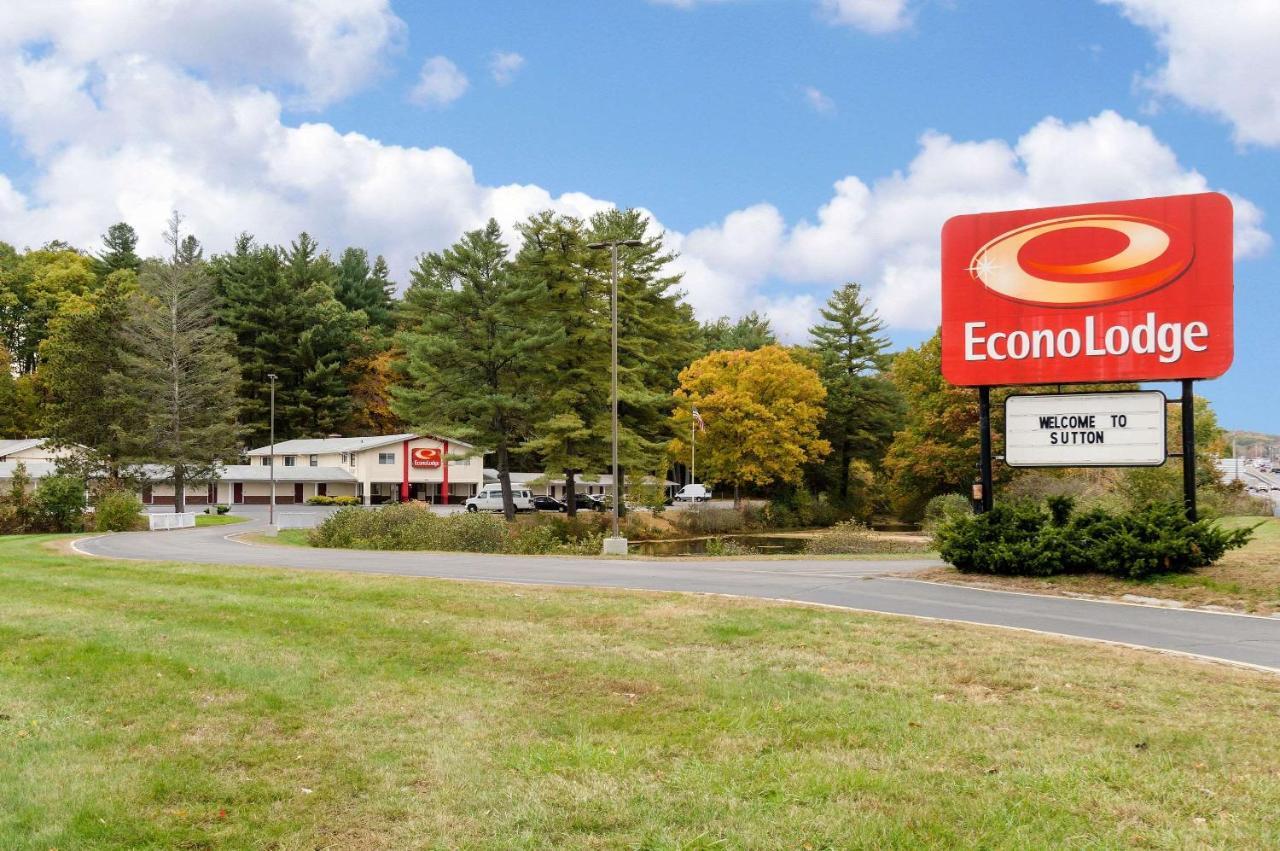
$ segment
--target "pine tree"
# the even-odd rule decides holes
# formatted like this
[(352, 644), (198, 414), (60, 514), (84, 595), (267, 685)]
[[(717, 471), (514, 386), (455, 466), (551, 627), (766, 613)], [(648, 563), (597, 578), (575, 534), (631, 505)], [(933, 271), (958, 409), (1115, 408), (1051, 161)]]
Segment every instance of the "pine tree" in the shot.
[(738, 350), (755, 351), (765, 346), (778, 344), (769, 319), (760, 315), (753, 310), (734, 321), (724, 316), (712, 322), (705, 323), (701, 326), (702, 348), (703, 355), (715, 351), (729, 351)]
[(351, 311), (363, 310), (371, 328), (385, 334), (392, 330), (393, 321), (392, 317), (394, 285), (389, 278), (389, 269), (383, 256), (378, 256), (371, 267), (365, 249), (350, 247), (343, 252), (338, 262), (334, 287), (335, 297)]
[(101, 478), (117, 480), (127, 473), (120, 467), (125, 451), (120, 436), (129, 430), (131, 413), (116, 394), (102, 392), (103, 377), (123, 370), (123, 327), (130, 308), (130, 300), (138, 287), (136, 274), (127, 268), (110, 273), (99, 292), (70, 298), (50, 324), (50, 334), (40, 347), (41, 362), (38, 375), (45, 394), (43, 430), (54, 444), (70, 449), (77, 477), (89, 481)]
[(138, 274), (142, 260), (135, 252), (138, 241), (137, 232), (126, 222), (120, 222), (110, 226), (102, 238), (106, 249), (97, 255), (93, 262), (94, 270), (103, 280), (114, 272), (123, 270)]
[(128, 460), (157, 463), (168, 469), (175, 489), (175, 511), (184, 512), (186, 484), (215, 479), (222, 463), (239, 455), (235, 423), (237, 366), (231, 354), (230, 336), (216, 324), (213, 283), (202, 260), (193, 260), (180, 231), (181, 218), (175, 212), (165, 238), (173, 253), (167, 261), (145, 264), (138, 289), (130, 301), (130, 313), (123, 332), (125, 350), (122, 368), (110, 381), (110, 391), (132, 410), (127, 425), (116, 429)]
[(884, 324), (863, 298), (858, 284), (848, 283), (834, 292), (821, 312), (824, 321), (809, 330), (818, 358), (818, 371), (827, 393), (822, 435), (834, 447), (826, 466), (826, 478), (840, 504), (848, 505), (850, 498), (850, 465), (856, 461), (875, 462), (881, 457), (903, 413), (901, 397), (883, 372), (887, 369), (889, 340), (883, 336)]
[(551, 342), (545, 328), (538, 332), (529, 311), (539, 294), (535, 281), (514, 276), (498, 223), (490, 220), (484, 229), (469, 232), (447, 250), (422, 256), (405, 296), (403, 311), (404, 384), (395, 389), (393, 408), (402, 419), (425, 431), (458, 435), (495, 453), (506, 518), (514, 519), (515, 511), (510, 482), (511, 453), (526, 433), (534, 396), (528, 383), (530, 365), (542, 347)]

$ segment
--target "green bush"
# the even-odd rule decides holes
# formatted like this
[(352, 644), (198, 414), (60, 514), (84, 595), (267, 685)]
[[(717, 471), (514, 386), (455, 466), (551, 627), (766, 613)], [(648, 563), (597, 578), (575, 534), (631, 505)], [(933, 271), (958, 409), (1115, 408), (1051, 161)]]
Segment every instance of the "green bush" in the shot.
[(18, 463), (15, 467), (6, 492), (0, 496), (0, 534), (20, 534), (36, 531), (37, 518), (35, 505), (31, 494), (32, 480), (27, 471), (25, 464)]
[(759, 552), (756, 548), (741, 543), (730, 538), (717, 536), (707, 540), (705, 546), (705, 554), (713, 556), (728, 556), (751, 555)]
[(357, 497), (353, 496), (338, 496), (336, 497), (331, 497), (332, 502), (330, 503), (336, 506), (343, 506), (347, 507), (352, 506), (357, 506), (361, 504), (361, 500)]
[(963, 571), (1004, 575), (1046, 576), (1069, 573), (1096, 572), (1124, 578), (1140, 578), (1161, 573), (1184, 572), (1213, 563), (1228, 550), (1246, 545), (1252, 535), (1252, 529), (1224, 530), (1208, 519), (1191, 522), (1177, 503), (1153, 503), (1137, 509), (1111, 514), (1100, 507), (1076, 514), (1071, 498), (1061, 497), (1051, 501), (1048, 512), (1033, 504), (999, 504), (986, 514), (957, 516), (940, 527), (936, 537), (942, 558)]
[(947, 493), (935, 496), (929, 500), (925, 507), (923, 518), (923, 530), (931, 535), (944, 523), (956, 517), (971, 514), (973, 510), (973, 505), (970, 499), (962, 493)]
[(307, 505), (326, 506), (335, 505), (335, 499), (325, 495), (315, 495), (306, 500)]
[(32, 501), (35, 517), (35, 526), (39, 531), (56, 532), (74, 532), (83, 531), (86, 505), (85, 485), (82, 480), (68, 476), (55, 475), (44, 478), (37, 489)]
[(142, 515), (143, 506), (137, 495), (131, 491), (119, 488), (103, 491), (97, 498), (94, 515), (95, 530), (102, 532), (118, 532), (138, 530), (145, 527), (145, 520)]
[(914, 541), (902, 538), (877, 535), (865, 525), (857, 521), (850, 520), (838, 524), (806, 541), (805, 552), (809, 554), (852, 554), (925, 552), (930, 547), (925, 540)]
[(695, 535), (713, 535), (744, 531), (758, 530), (764, 527), (765, 523), (763, 514), (760, 509), (748, 506), (742, 509), (722, 508), (713, 508), (699, 506), (672, 513), (672, 522), (680, 531)]
[(770, 528), (805, 528), (830, 526), (842, 519), (842, 512), (822, 494), (816, 498), (806, 488), (794, 488), (775, 497), (763, 510), (764, 524)]
[(550, 553), (597, 554), (602, 550), (603, 525), (599, 519), (575, 520), (559, 517), (533, 518), (528, 522), (509, 524), (499, 515), (484, 513), (437, 514), (420, 504), (406, 503), (385, 506), (377, 509), (343, 507), (309, 532), (309, 543), (318, 547), (387, 550), (422, 550), (533, 554)]
[(228, 505), (219, 504), (215, 507), (217, 515), (225, 515), (229, 513), (232, 508)]

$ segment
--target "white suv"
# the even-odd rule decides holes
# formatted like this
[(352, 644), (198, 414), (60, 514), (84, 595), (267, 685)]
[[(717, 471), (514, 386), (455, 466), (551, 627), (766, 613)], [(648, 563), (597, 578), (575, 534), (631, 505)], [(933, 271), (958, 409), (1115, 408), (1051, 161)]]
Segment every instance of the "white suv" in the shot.
[[(492, 511), (499, 512), (503, 511), (502, 491), (500, 485), (485, 485), (475, 496), (464, 501), (467, 512), (486, 511)], [(534, 510), (533, 497), (531, 490), (512, 487), (512, 493), (513, 501), (516, 511), (521, 512)]]

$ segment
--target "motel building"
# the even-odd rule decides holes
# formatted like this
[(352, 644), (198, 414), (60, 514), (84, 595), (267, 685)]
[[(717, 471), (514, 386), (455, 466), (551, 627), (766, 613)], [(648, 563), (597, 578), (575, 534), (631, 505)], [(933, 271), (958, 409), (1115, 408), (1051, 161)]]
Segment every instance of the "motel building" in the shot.
[(54, 449), (44, 438), (25, 438), (21, 439), (0, 440), (0, 490), (7, 490), (17, 467), (22, 465), (36, 488), (44, 477), (56, 475), (56, 461), (70, 453), (64, 449)]
[[(369, 437), (338, 437), (290, 440), (246, 452), (248, 464), (224, 465), (218, 482), (187, 489), (188, 504), (269, 505), (273, 468), (277, 505), (302, 504), (315, 496), (354, 497), (366, 506), (407, 500), (433, 504), (461, 504), (483, 485), (483, 461), (479, 454), (467, 458), (449, 457), (474, 453), (474, 448), (465, 442), (419, 434), (400, 434)], [(168, 484), (156, 484), (143, 490), (143, 502), (152, 505), (173, 505), (173, 486)]]

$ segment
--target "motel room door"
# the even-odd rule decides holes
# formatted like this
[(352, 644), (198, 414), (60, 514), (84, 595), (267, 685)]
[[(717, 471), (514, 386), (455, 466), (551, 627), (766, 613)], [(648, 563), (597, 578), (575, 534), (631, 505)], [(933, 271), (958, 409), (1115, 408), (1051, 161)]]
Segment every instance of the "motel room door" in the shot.
[(293, 492), (293, 500), (294, 504), (300, 504), (304, 502), (304, 487), (303, 483), (299, 482), (294, 484)]
[(239, 482), (235, 482), (233, 485), (233, 504), (243, 504), (244, 499), (243, 492), (243, 483)]

